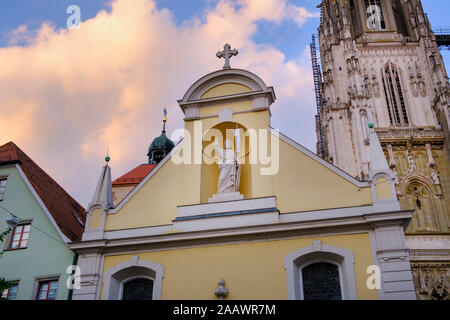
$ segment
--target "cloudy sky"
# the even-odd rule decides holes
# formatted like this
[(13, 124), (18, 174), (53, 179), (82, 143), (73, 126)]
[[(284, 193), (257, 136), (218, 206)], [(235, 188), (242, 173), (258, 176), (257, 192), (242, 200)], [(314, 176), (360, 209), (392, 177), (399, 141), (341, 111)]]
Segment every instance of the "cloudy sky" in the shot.
[[(319, 24), (318, 0), (61, 0), (17, 0), (0, 2), (0, 145), (12, 140), (53, 177), (85, 207), (90, 200), (108, 147), (110, 151), (113, 179), (147, 160), (146, 155), (149, 144), (161, 131), (162, 106), (168, 109), (168, 133), (183, 126), (183, 115), (176, 101), (181, 98), (192, 83), (203, 75), (221, 68), (224, 64), (214, 55), (227, 41), (241, 53), (232, 59), (232, 67), (247, 69), (257, 74), (276, 90), (277, 101), (272, 108), (272, 126), (315, 152), (314, 96), (308, 45)], [(434, 28), (450, 28), (447, 15), (450, 10), (450, 0), (422, 0)], [(80, 6), (82, 23), (78, 29), (66, 29), (67, 7), (73, 4)], [(450, 63), (448, 51), (444, 58)]]

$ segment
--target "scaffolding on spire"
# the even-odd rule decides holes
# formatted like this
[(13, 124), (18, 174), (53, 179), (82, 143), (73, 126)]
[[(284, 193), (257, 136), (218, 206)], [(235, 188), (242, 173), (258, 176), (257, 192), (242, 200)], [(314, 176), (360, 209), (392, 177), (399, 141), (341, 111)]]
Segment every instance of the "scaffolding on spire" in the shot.
[(316, 131), (317, 129), (319, 134), (318, 141), (318, 154), (321, 158), (325, 158), (326, 153), (325, 151), (325, 147), (321, 116), (322, 106), (321, 83), (322, 81), (320, 68), (317, 57), (315, 38), (315, 36), (313, 33), (311, 44), (310, 43), (312, 66), (314, 79), (315, 93), (317, 110), (316, 121)]

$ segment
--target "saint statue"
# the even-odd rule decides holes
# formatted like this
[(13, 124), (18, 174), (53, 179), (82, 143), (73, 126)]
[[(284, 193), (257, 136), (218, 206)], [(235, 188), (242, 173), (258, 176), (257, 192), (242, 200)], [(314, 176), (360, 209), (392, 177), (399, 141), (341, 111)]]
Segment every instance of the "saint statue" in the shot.
[(239, 192), (240, 177), (241, 171), (241, 166), (238, 158), (236, 153), (231, 147), (231, 142), (228, 140), (225, 141), (225, 149), (220, 148), (218, 145), (218, 139), (216, 138), (214, 142), (214, 147), (215, 153), (219, 159), (218, 163), (220, 172), (218, 182), (218, 194), (224, 193)]

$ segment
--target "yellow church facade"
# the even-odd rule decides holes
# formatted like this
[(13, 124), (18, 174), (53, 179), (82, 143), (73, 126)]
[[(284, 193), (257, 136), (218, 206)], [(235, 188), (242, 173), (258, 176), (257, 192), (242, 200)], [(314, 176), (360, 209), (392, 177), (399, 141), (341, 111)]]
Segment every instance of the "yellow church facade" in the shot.
[[(276, 99), (274, 89), (253, 73), (224, 65), (224, 69), (206, 75), (193, 84), (178, 103), (185, 116), (184, 138), (117, 204), (112, 201), (111, 169), (108, 164), (104, 166), (92, 201), (89, 206), (85, 232), (82, 241), (70, 243), (71, 249), (77, 253), (81, 276), (80, 288), (74, 290), (73, 299), (100, 299), (104, 300), (133, 299), (325, 299), (416, 299), (404, 233), (414, 211), (401, 209), (395, 194), (394, 175), (390, 170), (373, 127), (369, 129), (372, 164), (369, 182), (361, 182), (327, 162), (270, 126), (270, 106)], [(217, 160), (220, 156), (216, 150), (227, 150), (235, 155), (233, 192), (219, 192), (223, 172)], [(232, 149), (225, 148), (229, 141)]]

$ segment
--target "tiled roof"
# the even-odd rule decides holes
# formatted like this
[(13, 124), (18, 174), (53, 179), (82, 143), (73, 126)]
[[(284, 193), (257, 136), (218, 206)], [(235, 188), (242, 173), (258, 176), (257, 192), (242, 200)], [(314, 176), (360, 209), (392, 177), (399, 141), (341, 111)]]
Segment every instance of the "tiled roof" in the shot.
[(112, 186), (116, 186), (134, 184), (138, 184), (155, 168), (157, 164), (142, 164), (112, 182)]
[(76, 241), (81, 240), (84, 228), (79, 221), (85, 224), (86, 218), (86, 210), (76, 201), (54, 180), (30, 158), (12, 141), (0, 147), (0, 165), (11, 164), (15, 163), (19, 165), (44, 204), (50, 213), (63, 234), (67, 236), (72, 241)]

